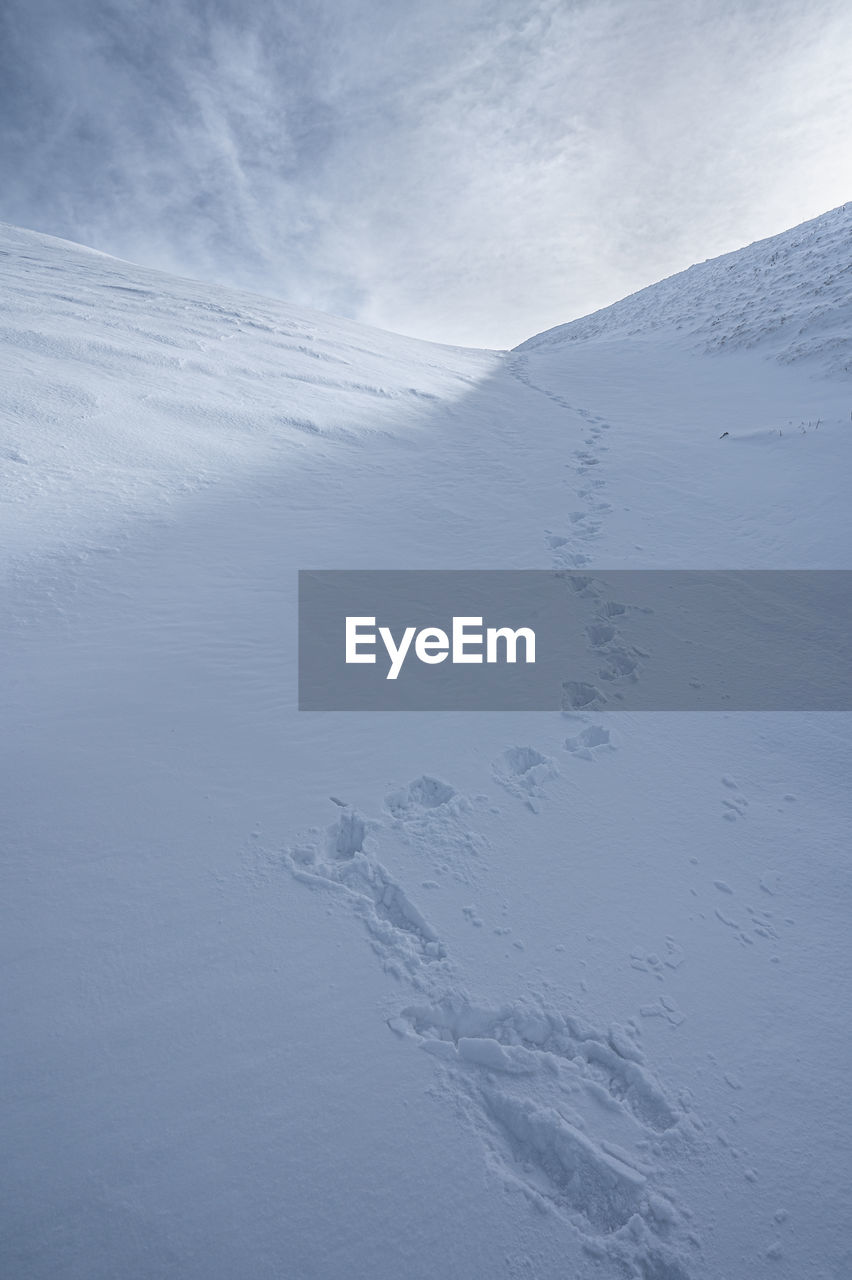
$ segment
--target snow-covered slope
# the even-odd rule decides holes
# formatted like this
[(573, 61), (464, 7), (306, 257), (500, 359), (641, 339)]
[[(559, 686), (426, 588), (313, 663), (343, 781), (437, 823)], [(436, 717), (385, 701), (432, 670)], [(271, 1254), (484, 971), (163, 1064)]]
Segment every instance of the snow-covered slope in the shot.
[(520, 346), (522, 351), (600, 338), (667, 339), (694, 351), (707, 352), (758, 349), (784, 363), (806, 361), (820, 372), (848, 377), (852, 371), (852, 204), (847, 204), (789, 231), (758, 242), (744, 249), (701, 263), (591, 315), (537, 335)]
[(3, 540), (3, 552), (34, 550), (140, 511), (167, 506), (176, 496), (264, 462), (280, 450), (295, 458), (303, 451), (323, 453), (332, 439), (411, 429), (437, 400), (457, 397), (494, 362), (487, 354), (454, 352), (253, 296), (224, 292), (128, 264), (67, 242), (10, 227), (0, 228), (0, 256), (5, 284), (0, 322), (0, 378), (3, 388), (4, 435), (2, 449), (7, 501), (16, 503)]
[[(567, 567), (583, 573), (618, 567), (849, 567), (852, 436), (848, 383), (835, 376), (848, 293), (827, 292), (818, 330), (814, 290), (848, 270), (847, 214), (838, 211), (773, 241), (784, 279), (753, 269), (765, 245), (704, 266), (508, 354), (434, 346), (144, 270), (34, 233), (3, 230), (2, 380), (3, 872), (3, 1271), (11, 1276), (380, 1279), (475, 1276), (637, 1280), (837, 1279), (851, 1266), (843, 1218), (849, 1159), (836, 1136), (848, 1131), (850, 717), (837, 714), (300, 714), (295, 710), (297, 568)], [(601, 660), (630, 660), (617, 604), (601, 595)], [(794, 350), (768, 318), (795, 311), (812, 359), (787, 366), (764, 358)], [(724, 359), (706, 354), (712, 316), (729, 336), (745, 323), (750, 340)]]

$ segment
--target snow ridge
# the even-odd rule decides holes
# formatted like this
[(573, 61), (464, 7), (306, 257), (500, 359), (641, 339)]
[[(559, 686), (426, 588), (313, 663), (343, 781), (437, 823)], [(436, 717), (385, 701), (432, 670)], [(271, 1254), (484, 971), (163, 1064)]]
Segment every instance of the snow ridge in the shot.
[(593, 340), (645, 339), (662, 331), (694, 352), (708, 353), (758, 348), (785, 365), (803, 360), (816, 365), (821, 373), (848, 376), (852, 370), (852, 202), (797, 227), (733, 252), (693, 266), (590, 315), (556, 327), (528, 339), (515, 350), (521, 352)]

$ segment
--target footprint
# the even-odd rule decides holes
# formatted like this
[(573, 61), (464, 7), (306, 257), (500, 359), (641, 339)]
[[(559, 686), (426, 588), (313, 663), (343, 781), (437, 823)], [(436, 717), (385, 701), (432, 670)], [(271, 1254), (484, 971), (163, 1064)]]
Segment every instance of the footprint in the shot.
[(354, 810), (346, 810), (323, 836), (300, 843), (284, 851), (283, 860), (295, 878), (313, 888), (333, 892), (342, 896), (365, 924), (375, 950), (385, 960), (385, 969), (400, 977), (403, 970), (420, 990), (424, 988), (418, 976), (423, 968), (445, 959), (446, 952), (435, 931), (388, 871), (364, 846), (369, 832), (380, 824), (369, 822)]
[[(607, 1255), (624, 1267), (627, 1275), (687, 1280), (682, 1245), (670, 1247), (684, 1231), (684, 1216), (646, 1153), (686, 1141), (685, 1110), (668, 1100), (642, 1064), (634, 1033), (615, 1026), (607, 1037), (551, 1010), (518, 1006), (487, 1010), (455, 995), (437, 1005), (408, 1007), (388, 1024), (397, 1035), (413, 1039), (440, 1064), (448, 1093), (482, 1140), (491, 1169), (508, 1186), (523, 1190), (533, 1203), (556, 1212), (600, 1256)], [(589, 1122), (599, 1123), (601, 1132), (593, 1137)]]
[(421, 863), (428, 860), (435, 875), (450, 872), (458, 882), (474, 885), (481, 869), (490, 843), (483, 834), (471, 828), (470, 817), (477, 809), (491, 804), (487, 796), (477, 797), (475, 802), (447, 782), (435, 776), (424, 774), (405, 786), (388, 794), (384, 802), (387, 825), (410, 850), (410, 857)]
[(419, 815), (426, 811), (436, 809), (449, 804), (457, 795), (456, 791), (448, 784), (434, 777), (423, 775), (404, 788), (387, 796), (385, 802), (388, 809), (395, 817), (402, 818)]
[[(552, 558), (554, 567), (558, 569), (571, 568), (581, 568), (591, 562), (591, 557), (583, 553), (572, 550), (572, 543), (570, 539), (561, 535), (547, 535), (545, 540), (547, 545), (553, 554)], [(575, 535), (575, 540), (586, 540), (595, 535), (591, 532), (585, 532), (580, 527)]]
[(579, 759), (594, 761), (603, 753), (617, 750), (611, 740), (611, 732), (599, 725), (591, 725), (574, 737), (565, 739), (565, 749)]
[(545, 795), (544, 784), (550, 779), (558, 775), (558, 770), (553, 759), (528, 746), (513, 746), (506, 749), (492, 767), (496, 780), (513, 794), (525, 800), (529, 807), (536, 811), (535, 798)]
[(610, 622), (595, 622), (585, 629), (593, 647), (600, 647), (606, 645), (614, 639), (617, 633), (615, 628)]
[(621, 679), (627, 679), (634, 683), (638, 678), (637, 673), (639, 666), (638, 658), (633, 653), (621, 648), (604, 647), (597, 647), (605, 659), (605, 665), (598, 672), (600, 678), (609, 681), (615, 681)]
[(587, 708), (599, 708), (608, 701), (601, 691), (594, 686), (583, 682), (563, 681), (562, 708), (563, 712), (580, 710)]
[(593, 577), (584, 575), (569, 575), (566, 580), (567, 584), (571, 591), (586, 598), (597, 598), (598, 593), (596, 589), (597, 585), (596, 581)]

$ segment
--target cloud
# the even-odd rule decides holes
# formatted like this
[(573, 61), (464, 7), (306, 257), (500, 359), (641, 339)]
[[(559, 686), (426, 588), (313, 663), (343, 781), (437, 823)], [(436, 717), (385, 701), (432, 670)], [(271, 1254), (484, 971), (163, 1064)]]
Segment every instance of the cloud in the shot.
[(849, 197), (846, 139), (852, 129), (852, 14), (844, 0), (591, 0), (538, 0), (433, 0), (426, 6), (400, 6), (398, 1), (268, 0), (7, 0), (0, 35), (1, 217), (143, 262), (269, 293), (406, 332), (452, 342), (504, 346), (590, 310), (690, 263), (786, 228)]

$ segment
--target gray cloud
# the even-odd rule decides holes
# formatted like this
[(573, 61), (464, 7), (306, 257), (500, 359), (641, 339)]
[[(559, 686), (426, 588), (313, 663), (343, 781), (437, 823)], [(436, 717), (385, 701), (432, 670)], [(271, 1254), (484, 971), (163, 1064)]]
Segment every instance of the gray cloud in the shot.
[(852, 128), (852, 15), (845, 0), (538, 0), (435, 0), (423, 6), (368, 0), (354, 6), (326, 0), (146, 0), (6, 0), (0, 35), (0, 217), (167, 269), (240, 285), (406, 332), (453, 342), (503, 346), (592, 309), (688, 264), (781, 229), (849, 198), (847, 139)]

